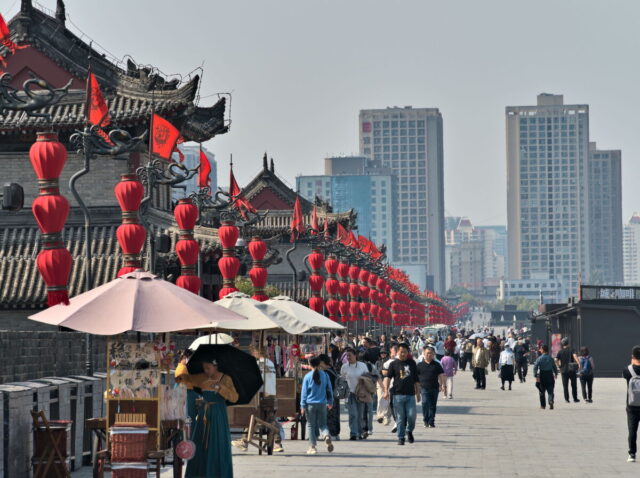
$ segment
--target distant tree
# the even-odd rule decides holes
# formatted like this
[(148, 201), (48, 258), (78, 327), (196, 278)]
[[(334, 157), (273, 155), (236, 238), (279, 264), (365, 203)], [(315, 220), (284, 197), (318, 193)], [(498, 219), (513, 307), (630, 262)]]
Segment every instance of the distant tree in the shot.
[[(237, 276), (235, 283), (236, 288), (241, 292), (250, 296), (254, 293), (252, 284), (249, 278), (245, 277)], [(268, 284), (265, 288), (265, 294), (270, 298), (283, 294), (277, 287)]]

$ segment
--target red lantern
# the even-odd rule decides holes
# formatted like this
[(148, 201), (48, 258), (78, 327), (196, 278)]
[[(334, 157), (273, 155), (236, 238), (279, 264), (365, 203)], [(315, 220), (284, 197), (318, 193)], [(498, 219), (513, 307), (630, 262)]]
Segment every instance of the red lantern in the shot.
[(356, 301), (352, 301), (349, 303), (350, 319), (352, 321), (357, 321), (360, 315), (360, 304)]
[(319, 313), (323, 313), (324, 301), (321, 296), (321, 292), (324, 284), (324, 277), (320, 274), (320, 270), (323, 264), (324, 260), (322, 253), (318, 250), (313, 250), (313, 251), (308, 258), (311, 269), (311, 274), (309, 278), (309, 284), (312, 292), (312, 296), (309, 302), (309, 307), (313, 310)]
[(324, 263), (328, 277), (325, 284), (325, 289), (329, 297), (326, 303), (326, 308), (331, 320), (337, 321), (340, 308), (339, 301), (335, 298), (339, 290), (339, 283), (336, 279), (336, 274), (338, 270), (339, 264), (334, 255), (330, 255)]
[(137, 174), (124, 174), (114, 188), (114, 193), (117, 199), (121, 209), (122, 219), (122, 223), (118, 228), (116, 232), (116, 237), (124, 255), (124, 264), (117, 273), (118, 277), (141, 268), (140, 252), (144, 246), (146, 239), (146, 231), (139, 221), (138, 212), (144, 193), (144, 188), (138, 179)]
[(344, 300), (340, 300), (339, 303), (339, 307), (341, 318), (342, 323), (349, 321), (349, 312), (350, 306), (348, 301)]
[(332, 276), (336, 274), (338, 270), (338, 264), (339, 264), (335, 257), (336, 256), (329, 256), (329, 257), (325, 262), (325, 268), (329, 276)]
[(340, 302), (334, 298), (330, 298), (326, 303), (326, 308), (329, 314), (329, 318), (332, 320), (337, 321), (337, 317), (340, 309)]
[(194, 265), (197, 263), (200, 250), (198, 242), (193, 239), (180, 239), (176, 244), (175, 249), (179, 259), (182, 264), (187, 265)]
[(36, 197), (32, 205), (32, 212), (41, 231), (47, 231), (58, 232), (63, 230), (69, 211), (69, 204), (66, 198), (60, 195), (46, 195)]
[(264, 290), (267, 280), (267, 270), (263, 265), (263, 260), (267, 251), (267, 244), (259, 237), (257, 236), (252, 238), (248, 245), (248, 249), (253, 261), (252, 268), (249, 272), (249, 276), (253, 286), (254, 292), (253, 299), (261, 302), (269, 299)]
[(326, 280), (325, 287), (326, 292), (331, 296), (335, 295), (338, 291), (339, 286), (339, 282), (336, 279), (330, 278)]
[(180, 275), (177, 280), (175, 284), (195, 294), (199, 294), (201, 285), (201, 281), (200, 278), (194, 275)]
[(67, 154), (65, 147), (58, 140), (57, 133), (37, 133), (36, 142), (31, 146), (29, 154), (32, 166), (38, 178), (39, 186), (39, 197), (34, 200), (32, 207), (32, 211), (42, 234), (43, 248), (38, 255), (36, 262), (37, 267), (47, 287), (48, 305), (52, 306), (61, 303), (68, 304), (68, 283), (72, 262), (72, 257), (62, 241), (61, 233), (67, 218), (69, 210), (69, 205), (67, 200), (59, 194), (59, 177), (66, 162)]
[(235, 285), (235, 280), (240, 266), (240, 262), (234, 254), (234, 248), (239, 236), (239, 230), (232, 221), (224, 221), (218, 231), (218, 236), (223, 247), (223, 257), (219, 260), (218, 265), (220, 271), (223, 278), (223, 287), (220, 291), (219, 298), (223, 298), (230, 293), (238, 291)]

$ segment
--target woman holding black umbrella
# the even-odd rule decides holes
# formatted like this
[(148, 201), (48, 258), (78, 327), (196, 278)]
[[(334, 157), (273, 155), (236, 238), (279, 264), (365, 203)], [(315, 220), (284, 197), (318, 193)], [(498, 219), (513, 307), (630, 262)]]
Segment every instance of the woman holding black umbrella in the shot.
[[(202, 393), (202, 400), (198, 405), (196, 422), (192, 432), (192, 439), (196, 444), (196, 454), (188, 463), (185, 478), (213, 477), (220, 478), (233, 478), (232, 457), (230, 443), (230, 435), (226, 403), (236, 403), (239, 397), (231, 377), (221, 372), (218, 367), (218, 361), (214, 359), (206, 362), (200, 362), (203, 373), (191, 374), (183, 368), (176, 371), (176, 380), (191, 386), (198, 392)], [(194, 363), (195, 354), (190, 361), (190, 365)]]

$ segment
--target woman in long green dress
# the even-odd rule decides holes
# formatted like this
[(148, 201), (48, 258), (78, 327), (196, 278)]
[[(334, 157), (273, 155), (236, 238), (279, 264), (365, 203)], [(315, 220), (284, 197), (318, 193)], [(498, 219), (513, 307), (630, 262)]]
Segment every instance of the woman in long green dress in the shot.
[(190, 385), (202, 389), (202, 401), (198, 401), (196, 422), (192, 430), (192, 439), (196, 445), (195, 457), (188, 461), (185, 478), (233, 478), (232, 459), (226, 401), (233, 403), (238, 400), (238, 394), (234, 387), (232, 379), (218, 370), (217, 361), (203, 363), (204, 374), (191, 375), (184, 373), (177, 375), (185, 385)]

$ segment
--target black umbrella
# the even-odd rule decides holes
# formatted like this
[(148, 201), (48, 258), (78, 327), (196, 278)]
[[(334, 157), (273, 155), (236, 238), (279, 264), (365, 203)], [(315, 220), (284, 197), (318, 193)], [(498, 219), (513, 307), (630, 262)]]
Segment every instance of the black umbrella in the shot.
[(204, 344), (199, 346), (189, 360), (187, 367), (190, 374), (194, 374), (203, 373), (203, 362), (217, 361), (219, 370), (223, 373), (231, 377), (236, 390), (239, 396), (238, 402), (233, 403), (226, 402), (230, 405), (239, 405), (248, 404), (263, 385), (261, 372), (256, 359), (251, 355), (244, 352), (237, 348), (230, 345), (224, 345)]

